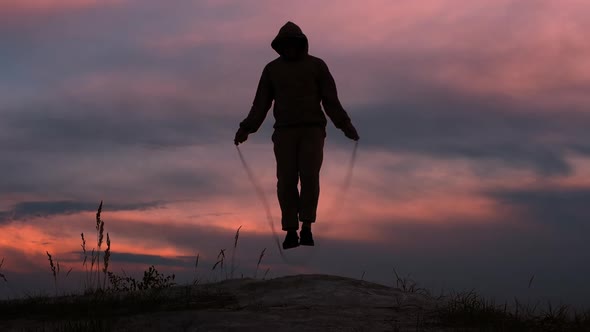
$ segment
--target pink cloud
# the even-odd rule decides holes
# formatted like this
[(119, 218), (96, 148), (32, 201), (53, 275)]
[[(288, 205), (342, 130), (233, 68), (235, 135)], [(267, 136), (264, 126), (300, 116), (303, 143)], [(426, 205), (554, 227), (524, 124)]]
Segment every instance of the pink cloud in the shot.
[(3, 10), (21, 12), (44, 12), (75, 9), (82, 9), (122, 3), (127, 2), (126, 0), (0, 0), (0, 6), (2, 6)]
[[(201, 114), (215, 114), (219, 115), (221, 111), (240, 105), (245, 109), (249, 107), (251, 96), (255, 90), (255, 81), (249, 88), (236, 81), (219, 84), (211, 83), (211, 79), (204, 77), (199, 77), (197, 72), (193, 78), (181, 77), (162, 70), (158, 71), (131, 70), (124, 72), (117, 71), (93, 73), (68, 79), (51, 91), (63, 98), (73, 98), (79, 100), (155, 100), (181, 102), (197, 106), (206, 106), (193, 110)], [(228, 90), (233, 91), (232, 96), (240, 96), (244, 98), (240, 101), (235, 98), (228, 98)], [(209, 105), (225, 106), (220, 108), (212, 109)], [(219, 81), (216, 77), (213, 81)]]
[[(585, 33), (590, 27), (585, 17), (590, 13), (584, 2), (540, 1), (533, 4), (507, 0), (488, 2), (459, 1), (458, 0), (408, 2), (376, 1), (361, 2), (345, 1), (324, 4), (311, 13), (308, 9), (311, 3), (294, 3), (289, 6), (274, 4), (267, 9), (273, 13), (274, 22), (261, 21), (256, 29), (269, 29), (280, 26), (287, 18), (300, 24), (309, 37), (313, 53), (347, 54), (351, 57), (359, 57), (368, 62), (354, 67), (340, 68), (339, 75), (356, 79), (363, 78), (363, 72), (370, 68), (374, 72), (391, 72), (390, 78), (396, 80), (395, 73), (392, 68), (405, 62), (414, 77), (471, 94), (508, 96), (529, 101), (537, 97), (544, 103), (590, 104), (584, 88), (590, 84), (590, 68), (586, 60), (590, 55), (590, 48), (585, 41)], [(384, 84), (368, 75), (363, 85)], [(547, 94), (556, 91), (551, 98), (546, 98)]]
[[(200, 71), (193, 76), (209, 78), (196, 86), (173, 77), (151, 73), (133, 73), (135, 79), (116, 73), (99, 73), (81, 86), (99, 88), (111, 83), (132, 94), (136, 93), (177, 95), (181, 98), (194, 98), (191, 92), (214, 101), (224, 100), (227, 90), (238, 92), (231, 105), (237, 105), (237, 95), (249, 104), (262, 66), (276, 56), (269, 44), (282, 24), (289, 20), (299, 23), (310, 39), (311, 53), (325, 58), (333, 70), (345, 102), (359, 103), (389, 97), (396, 91), (383, 91), (383, 86), (408, 78), (450, 88), (466, 94), (502, 96), (541, 104), (574, 105), (589, 105), (590, 101), (585, 91), (590, 83), (590, 66), (586, 60), (590, 55), (590, 48), (585, 41), (585, 33), (590, 27), (586, 18), (588, 9), (584, 2), (547, 0), (530, 3), (507, 0), (494, 1), (430, 0), (417, 2), (376, 0), (363, 2), (353, 1), (323, 2), (319, 5), (312, 1), (285, 3), (263, 1), (243, 6), (241, 15), (218, 16), (229, 3), (161, 4), (162, 15), (175, 15), (179, 17), (176, 25), (140, 34), (131, 34), (136, 38), (133, 42), (144, 46), (146, 54), (153, 52), (168, 61), (174, 61), (185, 53), (205, 45), (225, 45), (228, 51), (212, 67), (223, 65), (222, 75), (233, 75), (234, 79), (220, 80)], [(44, 1), (9, 1), (6, 8), (85, 8), (104, 5), (104, 1)], [(266, 58), (245, 58), (239, 54), (244, 49), (260, 51)], [(184, 14), (192, 10), (212, 13), (194, 20), (188, 15), (178, 16), (180, 8)], [(110, 1), (106, 4), (134, 8), (135, 2)], [(348, 59), (346, 63), (334, 62), (335, 57)]]

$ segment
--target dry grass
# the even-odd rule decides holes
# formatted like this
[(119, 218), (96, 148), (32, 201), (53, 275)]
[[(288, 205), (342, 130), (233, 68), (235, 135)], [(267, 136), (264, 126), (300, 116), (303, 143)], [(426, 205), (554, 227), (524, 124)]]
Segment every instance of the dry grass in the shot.
[[(5, 281), (3, 282), (7, 282), (7, 280), (4, 274), (2, 273), (0, 273), (0, 278), (1, 278)], [(2, 258), (2, 260), (0, 262), (0, 268), (1, 270), (3, 263), (4, 265), (4, 258)]]
[(104, 237), (104, 222), (101, 218), (102, 207), (104, 202), (101, 200), (101, 201), (96, 214), (96, 223), (97, 239), (96, 262), (97, 266), (96, 273), (97, 281), (96, 286), (97, 284), (97, 289), (101, 287), (100, 276), (100, 252)]
[(197, 271), (199, 263), (200, 256), (200, 252), (199, 254), (198, 252), (195, 261), (195, 267), (194, 265), (195, 271), (195, 276), (192, 283), (194, 286), (198, 285), (199, 281), (200, 281), (198, 277)]
[[(101, 217), (103, 206), (103, 201), (101, 200), (96, 213), (96, 222), (95, 226), (96, 234), (96, 247), (92, 248), (90, 255), (90, 266), (88, 266), (88, 255), (86, 239), (83, 232), (80, 234), (81, 238), (81, 244), (83, 259), (82, 264), (85, 270), (85, 277), (84, 284), (85, 292), (92, 292), (106, 289), (108, 280), (108, 269), (111, 252), (111, 243), (109, 233), (106, 233), (106, 243), (107, 247), (103, 253), (103, 269), (100, 268), (100, 262), (102, 245), (104, 241), (105, 224)], [(101, 273), (103, 275), (103, 279), (101, 283)]]
[[(417, 293), (425, 295), (430, 295), (430, 292), (426, 289), (421, 287), (417, 287), (416, 281), (412, 279), (409, 275), (401, 278), (394, 267), (393, 271), (395, 278), (396, 289), (398, 287), (401, 291), (409, 293)], [(363, 276), (364, 278), (364, 271)]]
[(103, 289), (106, 289), (107, 276), (108, 268), (110, 257), (110, 251), (111, 243), (109, 233), (107, 233), (107, 241), (106, 239), (107, 247), (104, 253), (104, 265), (103, 269), (104, 277)]
[[(235, 298), (227, 294), (219, 294), (210, 292), (205, 289), (194, 289), (190, 286), (184, 286), (184, 292), (181, 286), (178, 291), (173, 294), (166, 293), (159, 289), (148, 289), (141, 292), (127, 292), (119, 293), (99, 292), (83, 295), (55, 296), (38, 296), (14, 300), (0, 301), (0, 321), (4, 322), (17, 319), (26, 320), (35, 323), (38, 327), (40, 322), (47, 327), (46, 331), (61, 331), (55, 328), (68, 327), (68, 323), (75, 322), (77, 326), (84, 325), (85, 329), (65, 330), (69, 331), (93, 331), (96, 327), (114, 325), (120, 318), (140, 314), (168, 311), (208, 309), (219, 309), (235, 305)], [(18, 331), (38, 331), (37, 327), (29, 329), (22, 328)], [(105, 331), (113, 331), (111, 328)]]
[(234, 279), (234, 273), (235, 267), (234, 263), (235, 255), (237, 247), (240, 231), (240, 229), (243, 227), (241, 226), (240, 225), (236, 232), (234, 239), (234, 244), (232, 252), (231, 265), (231, 267), (230, 278)]
[(590, 312), (578, 312), (565, 305), (554, 307), (550, 302), (544, 307), (537, 303), (530, 305), (523, 305), (515, 299), (515, 304), (511, 306), (507, 303), (497, 304), (492, 300), (487, 300), (472, 290), (464, 292), (455, 293), (447, 297), (437, 309), (438, 322), (440, 326), (458, 328), (476, 328), (480, 330), (495, 331), (590, 331)]
[(56, 297), (58, 292), (58, 287), (57, 283), (58, 283), (57, 279), (57, 275), (56, 268), (53, 261), (52, 256), (47, 250), (46, 253), (48, 257), (49, 262), (53, 277), (54, 281), (54, 285)]
[[(212, 272), (213, 271), (217, 268), (218, 265), (220, 268), (220, 274), (223, 278), (223, 272), (225, 257), (225, 253), (226, 249), (220, 249), (220, 251), (217, 257), (217, 261), (215, 263), (212, 268)], [(227, 279), (227, 274), (226, 272), (225, 279)]]
[(259, 258), (256, 267), (254, 278), (257, 278), (257, 274), (259, 269), (259, 267), (264, 256), (266, 251), (266, 248), (264, 248), (261, 252), (259, 256)]

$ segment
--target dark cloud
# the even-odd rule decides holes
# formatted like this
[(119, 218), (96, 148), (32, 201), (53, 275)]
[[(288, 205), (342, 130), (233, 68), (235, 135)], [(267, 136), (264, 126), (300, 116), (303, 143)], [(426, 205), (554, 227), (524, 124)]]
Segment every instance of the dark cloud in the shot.
[[(160, 202), (169, 202), (189, 199), (196, 200), (213, 195), (228, 194), (235, 190), (229, 184), (232, 180), (229, 176), (222, 177), (216, 172), (196, 169), (192, 170), (172, 167), (164, 169), (153, 167), (145, 169), (138, 165), (141, 161), (118, 160), (123, 158), (112, 154), (106, 164), (115, 165), (105, 169), (97, 165), (77, 164), (75, 159), (70, 165), (66, 159), (63, 163), (56, 162), (30, 167), (17, 168), (10, 172), (2, 172), (11, 176), (4, 178), (0, 186), (0, 194), (22, 193), (36, 196), (59, 197), (75, 197), (75, 201), (90, 202), (97, 202), (104, 199), (110, 202), (120, 202), (122, 210), (128, 207), (133, 208), (137, 201)], [(72, 182), (71, 172), (88, 174)], [(5, 210), (2, 214), (4, 219), (13, 213)], [(23, 164), (27, 164), (27, 160), (18, 160)], [(87, 207), (92, 207), (96, 203), (88, 203)], [(123, 168), (124, 172), (118, 172), (118, 168)], [(6, 170), (0, 166), (1, 171)]]
[[(141, 242), (147, 239), (154, 240), (168, 245), (172, 245), (182, 251), (187, 251), (191, 252), (198, 249), (211, 254), (225, 248), (230, 248), (233, 244), (233, 234), (226, 229), (212, 225), (206, 226), (199, 224), (180, 224), (176, 223), (171, 220), (162, 220), (162, 222), (157, 224), (149, 223), (135, 223), (114, 222), (109, 225), (109, 230), (114, 238), (120, 236), (136, 241)], [(264, 243), (263, 238), (269, 238), (263, 236), (251, 234), (252, 236)], [(243, 229), (242, 235), (250, 231)], [(236, 230), (239, 226), (236, 220)], [(197, 222), (199, 217), (194, 217)]]
[[(121, 196), (125, 191), (132, 195), (151, 193), (149, 200), (172, 199), (158, 196), (174, 189), (179, 193), (186, 193), (194, 197), (231, 189), (223, 185), (224, 179), (215, 174), (216, 170), (198, 169), (199, 165), (189, 169), (181, 165), (174, 167), (175, 160), (182, 161), (185, 156), (180, 153), (172, 155), (174, 150), (196, 146), (209, 146), (221, 140), (227, 142), (228, 149), (233, 139), (233, 130), (239, 121), (224, 114), (199, 113), (198, 108), (202, 106), (176, 100), (162, 100), (146, 97), (143, 101), (123, 98), (116, 100), (94, 100), (68, 99), (42, 103), (31, 103), (0, 113), (0, 138), (0, 148), (3, 152), (0, 156), (0, 192), (42, 193), (50, 191), (54, 195), (60, 192), (67, 196), (76, 193), (82, 193), (75, 198), (85, 200), (94, 199), (96, 195), (89, 196), (85, 187), (92, 187), (104, 197)], [(111, 174), (125, 169), (130, 175), (113, 182)], [(152, 156), (161, 152), (167, 160), (157, 160)], [(160, 163), (167, 166), (156, 169), (154, 163)], [(137, 183), (136, 178), (143, 178), (142, 184)], [(123, 182), (128, 184), (122, 189)], [(77, 174), (75, 180), (71, 174)]]
[(552, 232), (557, 232), (556, 235), (566, 233), (571, 237), (580, 238), (584, 238), (590, 229), (590, 188), (543, 188), (495, 191), (488, 193), (501, 204), (511, 209), (518, 215), (527, 217), (527, 219), (541, 226), (548, 226)]
[(137, 264), (169, 266), (189, 266), (190, 264), (187, 258), (173, 258), (156, 255), (137, 254), (133, 253), (119, 252), (113, 251), (111, 254), (111, 259), (119, 263), (130, 263)]
[(13, 136), (11, 140), (1, 141), (1, 148), (6, 151), (49, 152), (85, 152), (89, 154), (103, 152), (109, 149), (119, 149), (127, 147), (169, 148), (210, 143), (217, 140), (222, 135), (229, 135), (229, 127), (236, 120), (222, 115), (207, 115), (198, 112), (199, 105), (193, 105), (173, 100), (153, 100), (146, 96), (145, 100), (130, 100), (123, 98), (116, 100), (95, 101), (74, 99), (30, 105), (4, 114), (3, 124), (10, 132), (18, 130), (18, 135)]
[[(73, 201), (25, 201), (15, 204), (9, 211), (0, 211), (0, 223), (4, 223), (13, 220), (26, 220), (27, 218), (42, 217), (47, 217), (61, 215), (76, 214), (74, 213), (97, 211), (99, 203), (95, 202)], [(149, 209), (157, 208), (163, 206), (164, 202), (141, 202), (139, 203), (124, 203), (122, 204), (116, 203), (103, 206), (103, 211), (128, 211), (132, 210), (143, 211)]]
[[(576, 305), (587, 305), (590, 292), (582, 276), (590, 273), (590, 266), (582, 263), (590, 259), (590, 244), (579, 235), (580, 230), (563, 225), (559, 234), (540, 227), (525, 216), (514, 214), (502, 220), (439, 220), (436, 225), (410, 221), (383, 221), (377, 226), (383, 239), (391, 239), (371, 250), (372, 245), (364, 242), (356, 255), (346, 246), (330, 254), (346, 257), (360, 256), (354, 260), (362, 262), (361, 255), (373, 255), (371, 261), (364, 264), (378, 271), (380, 264), (388, 264), (424, 283), (432, 289), (461, 290), (472, 288), (503, 301), (516, 297), (520, 299), (563, 301)], [(536, 275), (534, 289), (528, 289), (527, 282), (532, 275)]]
[(463, 158), (470, 159), (483, 165), (496, 162), (498, 166), (518, 168), (529, 168), (543, 175), (567, 175), (571, 173), (572, 167), (565, 156), (572, 151), (587, 153), (590, 147), (587, 143), (590, 139), (586, 126), (590, 121), (590, 115), (585, 112), (561, 112), (558, 118), (555, 113), (542, 110), (535, 112), (520, 105), (504, 103), (500, 100), (480, 100), (450, 92), (448, 96), (442, 96), (436, 91), (423, 90), (424, 97), (412, 100), (396, 99), (387, 104), (364, 106), (353, 115), (361, 133), (362, 142), (364, 146), (384, 148), (391, 151), (423, 154), (438, 158)]

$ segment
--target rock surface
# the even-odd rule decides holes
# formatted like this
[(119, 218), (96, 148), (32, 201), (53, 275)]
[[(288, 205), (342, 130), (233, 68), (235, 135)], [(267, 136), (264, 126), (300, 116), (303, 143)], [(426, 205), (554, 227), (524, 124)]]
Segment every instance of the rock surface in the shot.
[[(190, 287), (180, 286), (167, 289), (161, 293), (171, 305), (185, 301), (187, 306), (148, 313), (137, 313), (129, 315), (123, 315), (109, 321), (109, 326), (103, 329), (117, 331), (320, 331), (434, 331), (439, 330), (426, 324), (431, 318), (436, 306), (436, 300), (421, 294), (402, 292), (401, 290), (370, 282), (336, 276), (320, 275), (298, 275), (267, 280), (237, 279)], [(34, 332), (41, 323), (29, 319), (2, 323), (2, 330), (23, 331), (23, 327)], [(64, 326), (63, 322), (49, 326), (45, 321), (42, 326), (47, 330), (51, 330), (50, 326)]]

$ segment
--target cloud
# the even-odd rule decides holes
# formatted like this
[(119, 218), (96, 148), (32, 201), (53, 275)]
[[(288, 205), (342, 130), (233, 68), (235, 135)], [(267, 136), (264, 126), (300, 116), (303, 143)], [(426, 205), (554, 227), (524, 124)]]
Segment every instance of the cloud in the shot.
[[(364, 133), (363, 141), (370, 145), (386, 146), (393, 151), (405, 150), (445, 157), (453, 156), (485, 161), (499, 160), (509, 167), (530, 167), (546, 175), (567, 175), (571, 170), (563, 156), (570, 147), (582, 152), (588, 148), (572, 135), (567, 144), (545, 144), (538, 133), (547, 130), (565, 133), (575, 129), (588, 117), (573, 108), (567, 112), (571, 123), (553, 123), (552, 117), (537, 114), (548, 111), (553, 114), (566, 104), (532, 108), (533, 103), (554, 103), (559, 97), (585, 90), (585, 71), (577, 68), (581, 61), (567, 55), (585, 45), (574, 38), (548, 58), (528, 57), (543, 48), (551, 50), (554, 38), (562, 33), (553, 23), (544, 21), (542, 14), (555, 6), (548, 0), (533, 12), (527, 12), (527, 6), (505, 1), (484, 5), (456, 1), (413, 4), (376, 1), (361, 5), (351, 2), (326, 4), (322, 8), (333, 13), (329, 20), (358, 20), (365, 16), (375, 18), (370, 25), (347, 24), (345, 39), (310, 17), (300, 22), (318, 41), (318, 51), (326, 54), (341, 89), (341, 97)], [(263, 24), (258, 17), (261, 4), (234, 9), (228, 4), (178, 2), (177, 7), (165, 10), (159, 22), (166, 22), (176, 14), (176, 23), (161, 29), (149, 28), (141, 24), (125, 34), (114, 34), (122, 22), (119, 15), (140, 21), (131, 4), (122, 5), (122, 9), (100, 11), (99, 16), (116, 18), (107, 28), (97, 18), (86, 20), (80, 31), (89, 38), (68, 40), (57, 37), (64, 26), (48, 29), (43, 38), (63, 43), (63, 47), (41, 42), (26, 43), (42, 54), (57, 49), (54, 66), (47, 66), (43, 58), (23, 58), (29, 69), (42, 62), (48, 77), (59, 77), (61, 83), (51, 99), (35, 97), (32, 102), (4, 109), (0, 113), (7, 127), (25, 129), (24, 141), (11, 142), (10, 147), (41, 147), (40, 140), (49, 141), (43, 148), (64, 147), (73, 150), (113, 145), (132, 144), (166, 148), (215, 141), (215, 137), (228, 136), (249, 106), (262, 64), (275, 56), (265, 42), (263, 51), (253, 44), (272, 38), (286, 9), (267, 3), (269, 10), (278, 15)], [(497, 43), (486, 43), (483, 37), (500, 21), (507, 21), (505, 29), (521, 32)], [(504, 92), (520, 91), (514, 84), (530, 85), (550, 81), (549, 86), (532, 89), (538, 92), (519, 94), (515, 101), (508, 102)], [(562, 58), (574, 74), (545, 79), (539, 78), (551, 76)], [(158, 2), (148, 2), (140, 13), (151, 15), (162, 10)], [(105, 41), (105, 47), (93, 52), (86, 52), (80, 44)], [(194, 15), (213, 14), (206, 20), (189, 20), (189, 8), (200, 8)], [(507, 8), (526, 13), (525, 19), (516, 21), (506, 12)], [(576, 3), (561, 8), (568, 13), (576, 13)], [(290, 5), (291, 13), (298, 18), (300, 5)], [(530, 63), (535, 74), (520, 73)], [(575, 20), (570, 30), (578, 32), (581, 22)], [(487, 13), (481, 21), (474, 22), (472, 17)], [(546, 89), (559, 93), (547, 98)], [(13, 77), (9, 89), (19, 86)], [(349, 40), (360, 40), (368, 45), (360, 45)], [(67, 24), (82, 24), (80, 18)], [(154, 53), (154, 48), (172, 52)], [(241, 104), (244, 112), (234, 112)], [(464, 29), (470, 23), (474, 29)], [(465, 38), (457, 38), (458, 31)]]
[(540, 187), (540, 188), (501, 190), (491, 191), (490, 195), (498, 201), (502, 205), (513, 210), (515, 214), (523, 217), (541, 227), (547, 228), (552, 232), (564, 233), (571, 237), (582, 238), (582, 234), (586, 234), (589, 228), (590, 214), (590, 188), (584, 187), (577, 188), (557, 187)]
[[(83, 212), (96, 211), (98, 207), (98, 203), (94, 202), (74, 201), (21, 201), (15, 205), (8, 211), (0, 211), (0, 223), (3, 223), (14, 220), (25, 220), (31, 217), (46, 217), (73, 214)], [(114, 204), (110, 204), (108, 209), (112, 211), (124, 211), (135, 210), (142, 211), (159, 207), (164, 203), (160, 202), (140, 202), (142, 203)]]
[(152, 100), (147, 96), (144, 100), (123, 98), (112, 100), (97, 101), (73, 99), (42, 103), (16, 109), (9, 113), (5, 111), (3, 127), (7, 127), (9, 132), (19, 131), (20, 135), (10, 142), (4, 141), (4, 147), (10, 149), (54, 152), (64, 149), (74, 152), (99, 150), (111, 147), (116, 149), (124, 145), (153, 147), (157, 148), (181, 146), (210, 142), (222, 135), (232, 119), (222, 115), (203, 115), (198, 112), (200, 105), (188, 104), (182, 101), (166, 99)]
[(121, 252), (112, 252), (111, 254), (112, 259), (116, 259), (119, 264), (131, 263), (135, 264), (148, 265), (171, 266), (188, 266), (189, 264), (188, 259), (176, 258), (164, 257), (156, 255), (150, 255), (140, 254)]
[[(190, 199), (195, 200), (231, 193), (238, 188), (233, 184), (240, 178), (239, 174), (231, 175), (225, 173), (236, 169), (233, 162), (233, 151), (222, 150), (215, 153), (208, 149), (191, 148), (178, 151), (152, 151), (144, 149), (129, 149), (110, 152), (107, 156), (100, 154), (94, 155), (53, 153), (41, 154), (30, 153), (18, 158), (8, 165), (0, 168), (8, 177), (3, 178), (0, 193), (5, 202), (36, 201), (64, 200), (68, 201), (97, 202), (103, 200), (120, 204), (135, 204), (139, 202), (172, 202)], [(45, 163), (30, 163), (31, 158), (35, 160), (45, 160)]]
[(587, 149), (584, 137), (588, 136), (583, 124), (590, 123), (590, 117), (587, 113), (567, 112), (557, 120), (552, 112), (524, 111), (526, 105), (506, 103), (496, 100), (481, 99), (452, 94), (442, 95), (442, 91), (422, 90), (424, 97), (419, 100), (398, 99), (386, 104), (376, 105), (365, 105), (356, 112), (353, 119), (358, 125), (364, 145), (380, 147), (395, 152), (421, 153), (440, 158), (464, 158), (472, 160), (483, 167), (488, 163), (492, 166), (501, 163), (502, 167), (529, 168), (545, 175), (567, 175), (573, 171), (567, 160), (570, 152), (586, 153)]

